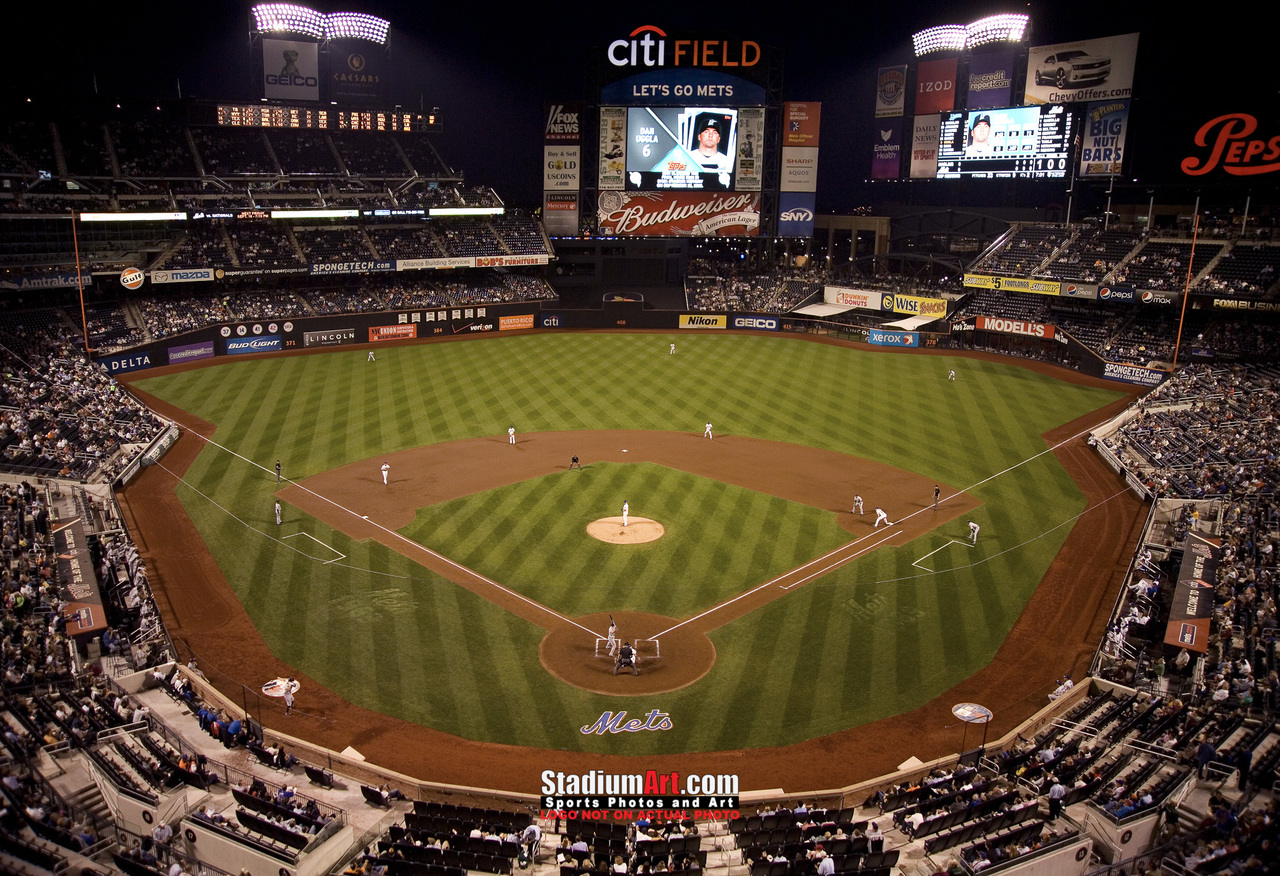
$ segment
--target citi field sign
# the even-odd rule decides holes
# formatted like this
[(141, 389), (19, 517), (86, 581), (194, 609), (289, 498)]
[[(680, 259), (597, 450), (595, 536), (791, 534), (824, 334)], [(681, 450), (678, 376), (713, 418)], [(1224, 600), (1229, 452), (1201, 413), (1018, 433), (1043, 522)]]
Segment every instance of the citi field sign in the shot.
[(623, 68), (701, 67), (708, 68), (748, 68), (756, 66), (761, 60), (760, 44), (749, 40), (674, 39), (658, 26), (644, 25), (633, 30), (626, 39), (616, 39), (606, 48), (606, 56), (611, 66)]

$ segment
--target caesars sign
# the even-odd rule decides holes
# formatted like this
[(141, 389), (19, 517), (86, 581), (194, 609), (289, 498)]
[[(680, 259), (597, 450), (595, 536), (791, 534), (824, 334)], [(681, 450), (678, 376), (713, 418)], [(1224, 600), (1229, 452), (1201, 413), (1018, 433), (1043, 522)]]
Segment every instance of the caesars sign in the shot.
[(605, 236), (757, 236), (759, 232), (760, 193), (708, 194), (688, 192), (645, 192), (639, 193), (601, 192), (598, 201), (599, 233)]

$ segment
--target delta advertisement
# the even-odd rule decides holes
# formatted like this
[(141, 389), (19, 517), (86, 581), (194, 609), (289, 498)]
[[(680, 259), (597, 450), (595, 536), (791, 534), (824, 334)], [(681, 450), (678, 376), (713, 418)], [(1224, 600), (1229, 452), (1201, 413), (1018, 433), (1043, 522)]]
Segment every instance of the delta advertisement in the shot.
[(1216, 582), (1216, 570), (1223, 553), (1219, 540), (1206, 538), (1194, 532), (1188, 534), (1172, 601), (1164, 639), (1165, 643), (1201, 653), (1207, 652), (1211, 618), (1214, 606), (1214, 586)]
[(1139, 34), (1132, 33), (1095, 39), (1033, 47), (1029, 50), (1023, 103), (1030, 105), (1067, 103), (1087, 101), (1110, 101), (1131, 98)]
[(1128, 125), (1130, 104), (1128, 100), (1090, 103), (1081, 131), (1082, 139), (1079, 172), (1082, 176), (1115, 176), (1121, 173)]
[(115, 354), (104, 357), (97, 361), (112, 375), (151, 368), (153, 364), (150, 351), (134, 351), (132, 352)]
[(761, 194), (757, 193), (725, 193), (709, 194), (690, 192), (602, 192), (598, 196), (598, 232), (604, 236), (654, 236), (677, 237), (700, 236), (759, 236)]

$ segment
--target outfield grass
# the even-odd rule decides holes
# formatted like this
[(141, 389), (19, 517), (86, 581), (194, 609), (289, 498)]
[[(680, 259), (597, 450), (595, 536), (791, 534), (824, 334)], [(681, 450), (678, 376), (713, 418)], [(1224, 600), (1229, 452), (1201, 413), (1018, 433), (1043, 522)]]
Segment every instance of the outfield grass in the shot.
[[(700, 432), (708, 419), (720, 434), (744, 434), (861, 455), (963, 488), (1045, 451), (1042, 433), (1118, 398), (1119, 393), (1067, 384), (1012, 365), (956, 358), (856, 351), (785, 336), (566, 333), (482, 339), (381, 349), (374, 364), (360, 351), (236, 362), (141, 381), (140, 387), (218, 425), (216, 439), (232, 452), (207, 447), (193, 465), (179, 495), (233, 587), (275, 654), (359, 705), (479, 740), (590, 751), (617, 751), (618, 740), (578, 734), (605, 709), (640, 708), (636, 702), (587, 693), (552, 679), (535, 657), (542, 631), (376, 544), (353, 541), (311, 519), (285, 521), (347, 556), (343, 562), (323, 566), (316, 545), (279, 541), (271, 514), (275, 458), (298, 480), (346, 463), (413, 446), (506, 432), (631, 428)], [(976, 550), (949, 547), (931, 557), (932, 575), (910, 563), (963, 533), (963, 521), (898, 548), (878, 551), (713, 633), (718, 662), (702, 682), (643, 704), (672, 714), (672, 731), (627, 735), (626, 751), (637, 754), (775, 745), (818, 736), (920, 705), (989, 662), (1070, 529), (1061, 524), (1083, 508), (1083, 498), (1050, 453), (971, 490), (984, 504), (971, 516), (984, 527)], [(636, 599), (635, 607), (679, 616), (714, 598), (711, 590), (671, 596), (661, 584), (686, 570), (685, 561), (664, 555), (648, 579), (623, 565), (582, 594), (567, 583), (542, 584), (525, 548), (557, 528), (567, 509), (547, 478), (424, 511), (416, 522), (428, 544), (485, 572), (571, 614)], [(788, 507), (777, 532), (705, 528), (697, 538), (710, 544), (747, 536), (773, 549), (746, 573), (761, 581), (770, 566), (825, 551), (827, 533), (839, 540), (832, 514)], [(692, 487), (761, 521), (778, 500), (712, 483)], [(459, 520), (477, 509), (508, 524), (480, 544)], [(716, 593), (745, 586), (739, 565), (713, 566), (698, 578), (720, 571)], [(651, 467), (618, 465), (600, 478), (647, 478)], [(374, 639), (385, 645), (375, 666), (363, 645)], [(568, 560), (575, 547), (567, 542), (553, 549)]]

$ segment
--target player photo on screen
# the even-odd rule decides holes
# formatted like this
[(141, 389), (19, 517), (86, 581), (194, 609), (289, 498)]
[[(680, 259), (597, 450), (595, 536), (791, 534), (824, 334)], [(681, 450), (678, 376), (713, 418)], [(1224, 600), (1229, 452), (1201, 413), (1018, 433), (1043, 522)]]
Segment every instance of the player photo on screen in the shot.
[(1066, 174), (1073, 124), (1072, 115), (1061, 105), (982, 109), (944, 114), (940, 123), (937, 169), (937, 178), (1060, 178)]
[(627, 127), (626, 188), (630, 190), (699, 190), (728, 191), (734, 188), (737, 147), (737, 110), (717, 108), (659, 108), (644, 107), (629, 109)]

